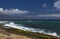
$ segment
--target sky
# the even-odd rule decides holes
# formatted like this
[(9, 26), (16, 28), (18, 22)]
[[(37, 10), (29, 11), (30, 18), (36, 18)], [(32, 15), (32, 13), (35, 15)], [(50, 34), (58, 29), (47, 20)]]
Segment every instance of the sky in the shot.
[[(30, 17), (34, 19), (59, 19), (60, 17), (60, 0), (0, 0), (0, 16), (1, 18), (0, 19), (4, 18), (4, 19), (7, 18), (12, 17), (11, 20), (13, 17), (20, 18), (20, 16), (22, 20), (22, 17), (26, 17), (29, 18)], [(9, 17), (6, 16), (6, 18), (5, 15), (8, 15)], [(3, 15), (2, 16), (2, 14), (3, 14)]]

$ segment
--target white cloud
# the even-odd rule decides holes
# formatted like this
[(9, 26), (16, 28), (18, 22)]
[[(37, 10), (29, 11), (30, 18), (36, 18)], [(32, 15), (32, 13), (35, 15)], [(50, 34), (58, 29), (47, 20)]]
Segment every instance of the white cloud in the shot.
[(43, 4), (43, 6), (41, 7), (47, 8), (46, 5), (48, 4)]
[(54, 6), (56, 9), (60, 9), (60, 0), (56, 0), (58, 1), (54, 3)]
[(13, 9), (6, 9), (0, 8), (0, 13), (10, 14), (19, 13), (28, 13), (30, 12), (25, 10)]
[(39, 17), (60, 17), (60, 14), (43, 14), (41, 15), (41, 14), (37, 16)]

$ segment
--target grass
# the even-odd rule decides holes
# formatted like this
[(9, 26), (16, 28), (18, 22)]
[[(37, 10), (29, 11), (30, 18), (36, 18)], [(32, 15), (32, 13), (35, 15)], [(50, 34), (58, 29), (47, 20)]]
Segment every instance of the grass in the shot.
[(60, 39), (60, 37), (58, 38), (59, 37), (55, 37), (53, 36), (40, 33), (35, 33), (28, 31), (21, 30), (19, 29), (11, 28), (5, 29), (7, 28), (2, 28), (2, 25), (4, 24), (0, 24), (0, 28), (1, 28), (7, 31), (7, 32), (19, 35), (23, 35), (34, 39)]
[(12, 28), (8, 28), (10, 29), (5, 29), (6, 31), (10, 33), (14, 33), (19, 35), (23, 35), (27, 36), (31, 38), (38, 39), (60, 39), (60, 38), (49, 35), (44, 34), (40, 33), (34, 33), (29, 31), (25, 31), (18, 29)]

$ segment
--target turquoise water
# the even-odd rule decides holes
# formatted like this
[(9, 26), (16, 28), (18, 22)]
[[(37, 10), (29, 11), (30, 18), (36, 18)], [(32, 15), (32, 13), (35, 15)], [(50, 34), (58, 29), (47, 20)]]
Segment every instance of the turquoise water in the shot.
[(4, 27), (8, 27), (9, 28), (10, 27), (20, 29), (26, 31), (36, 32), (46, 34), (56, 36), (60, 36), (60, 21), (0, 21), (1, 24), (2, 22)]
[(44, 31), (49, 32), (47, 31), (55, 32), (60, 35), (60, 21), (14, 21), (15, 23), (24, 25), (25, 26), (30, 28), (43, 29), (47, 29)]

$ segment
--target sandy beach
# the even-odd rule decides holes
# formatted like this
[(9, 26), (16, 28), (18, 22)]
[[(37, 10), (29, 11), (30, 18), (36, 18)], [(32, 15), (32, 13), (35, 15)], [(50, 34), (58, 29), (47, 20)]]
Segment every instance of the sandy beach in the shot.
[(0, 39), (33, 39), (28, 37), (27, 36), (19, 35), (7, 32), (3, 29), (0, 28)]
[(30, 32), (17, 29), (11, 28), (3, 28), (1, 25), (0, 28), (0, 39), (60, 39), (60, 36), (59, 38), (57, 37), (52, 36), (43, 34)]

